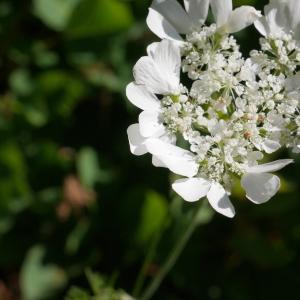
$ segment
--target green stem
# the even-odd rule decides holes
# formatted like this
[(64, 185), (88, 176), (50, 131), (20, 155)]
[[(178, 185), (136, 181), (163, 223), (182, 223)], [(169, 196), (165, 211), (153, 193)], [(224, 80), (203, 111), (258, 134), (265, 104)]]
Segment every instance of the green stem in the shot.
[(153, 240), (150, 246), (144, 262), (137, 278), (136, 282), (134, 286), (133, 292), (132, 294), (134, 298), (138, 298), (143, 287), (145, 280), (146, 273), (156, 253), (156, 250), (159, 242), (169, 222), (168, 221), (163, 224), (162, 228), (158, 231)]
[(156, 276), (145, 291), (139, 300), (147, 300), (151, 299), (159, 287), (166, 276), (174, 266), (185, 247), (190, 239), (198, 224), (198, 219), (199, 209), (196, 210), (189, 225), (186, 230), (181, 236), (175, 245), (174, 249), (170, 253), (166, 261)]

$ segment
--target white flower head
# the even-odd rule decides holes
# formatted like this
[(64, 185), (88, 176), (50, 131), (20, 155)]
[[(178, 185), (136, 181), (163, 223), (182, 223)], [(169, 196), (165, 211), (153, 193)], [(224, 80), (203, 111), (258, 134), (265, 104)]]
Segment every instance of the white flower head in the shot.
[[(164, 40), (151, 44), (147, 50), (147, 55), (138, 60), (133, 70), (135, 81), (127, 85), (126, 94), (130, 102), (142, 110), (137, 123), (130, 126), (127, 130), (131, 152), (136, 155), (151, 154), (153, 166), (167, 168), (172, 172), (183, 177), (172, 184), (172, 188), (186, 201), (193, 202), (205, 197), (216, 211), (231, 218), (236, 214), (229, 197), (234, 182), (233, 178), (239, 178), (249, 200), (257, 204), (268, 202), (279, 191), (281, 179), (273, 173), (293, 162), (288, 159), (280, 160), (265, 164), (259, 164), (261, 160), (285, 146), (292, 149), (295, 153), (300, 153), (300, 90), (299, 86), (300, 54), (299, 44), (291, 34), (285, 33), (286, 28), (297, 28), (296, 13), (285, 28), (278, 20), (281, 5), (286, 9), (293, 2), (286, 0), (276, 8), (272, 7), (281, 1), (272, 1), (266, 9), (266, 17), (255, 24), (267, 24), (269, 32), (260, 41), (261, 49), (252, 51), (249, 58), (244, 58), (236, 40), (231, 34), (249, 26), (260, 17), (260, 13), (252, 7), (246, 5), (233, 10), (232, 0), (186, 0), (183, 7), (175, 0), (154, 0), (149, 12), (147, 22), (151, 30)], [(204, 25), (210, 3), (216, 24)], [(188, 85), (184, 86), (180, 81), (181, 72), (186, 74)], [(274, 28), (280, 29), (284, 34), (273, 35)]]
[(300, 40), (300, 1), (296, 0), (271, 0), (269, 4), (265, 6), (264, 11), (265, 16), (255, 21), (255, 26), (260, 33), (264, 36), (279, 36), (283, 33), (290, 34), (292, 31), (296, 40)]

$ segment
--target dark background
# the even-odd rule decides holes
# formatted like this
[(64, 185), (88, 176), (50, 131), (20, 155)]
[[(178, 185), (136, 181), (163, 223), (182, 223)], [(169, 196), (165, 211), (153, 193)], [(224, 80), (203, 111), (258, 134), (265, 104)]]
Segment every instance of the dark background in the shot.
[[(150, 156), (136, 157), (129, 153), (126, 128), (137, 120), (138, 112), (126, 99), (124, 92), (126, 84), (132, 81), (132, 67), (139, 57), (145, 54), (146, 45), (158, 39), (146, 28), (145, 21), (150, 1), (86, 0), (0, 0), (0, 272), (0, 300), (25, 300), (64, 299), (72, 285), (89, 289), (84, 270), (91, 269), (105, 279), (104, 289), (110, 284), (131, 294), (141, 265), (154, 237), (165, 228), (152, 263), (146, 270), (147, 281), (154, 276), (178, 237), (187, 225), (186, 215), (197, 205), (184, 203), (170, 191), (170, 176), (167, 170), (155, 168), (151, 165)], [(190, 300), (223, 299), (227, 300), (295, 299), (299, 297), (300, 275), (300, 240), (299, 157), (295, 163), (281, 172), (282, 192), (265, 205), (257, 206), (247, 201), (241, 189), (237, 188), (232, 197), (238, 215), (231, 221), (205, 207), (201, 223), (174, 269), (167, 277), (154, 299), (161, 300)], [(236, 35), (245, 54), (258, 46), (258, 34), (251, 28)], [(260, 10), (266, 1), (246, 1), (235, 1), (235, 5), (252, 4)], [(112, 300), (116, 298), (104, 298), (104, 292), (99, 291), (95, 298), (83, 297), (75, 300)]]

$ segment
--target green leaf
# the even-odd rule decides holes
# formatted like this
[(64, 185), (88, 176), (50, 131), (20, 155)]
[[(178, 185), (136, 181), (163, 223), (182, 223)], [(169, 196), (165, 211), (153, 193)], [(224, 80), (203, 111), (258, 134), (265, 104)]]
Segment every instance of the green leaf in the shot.
[(77, 4), (78, 4), (79, 0), (34, 0), (33, 3), (34, 11), (35, 15), (43, 21), (46, 25), (55, 30), (60, 31), (64, 30), (68, 23), (73, 11)]
[(77, 163), (77, 167), (79, 175), (80, 180), (83, 185), (87, 187), (92, 188), (99, 179), (99, 164), (97, 154), (92, 148), (83, 148), (79, 153)]
[(13, 71), (9, 79), (11, 89), (18, 95), (23, 96), (27, 96), (31, 94), (33, 92), (34, 88), (34, 83), (32, 79), (28, 70), (26, 69), (18, 69), (14, 71)]
[(58, 115), (64, 118), (66, 118), (70, 116), (78, 102), (81, 100), (85, 92), (86, 92), (84, 84), (82, 83), (80, 79), (70, 73), (57, 70), (50, 70), (52, 71), (43, 72), (39, 77), (37, 81), (39, 86), (38, 99), (36, 100), (40, 106), (47, 105), (48, 110), (51, 115), (54, 116)]
[(141, 212), (139, 228), (136, 236), (136, 240), (140, 243), (143, 244), (149, 241), (155, 232), (159, 231), (162, 227), (165, 220), (167, 216), (168, 209), (168, 205), (166, 199), (160, 195), (152, 191), (148, 192)]
[(90, 228), (90, 222), (87, 220), (81, 220), (67, 238), (66, 245), (65, 247), (67, 252), (72, 255), (76, 254), (78, 250), (81, 245), (83, 240), (87, 233)]
[(23, 210), (29, 203), (30, 195), (31, 191), (28, 183), (27, 172), (27, 166), (20, 148), (17, 144), (12, 142), (13, 143), (2, 143), (0, 150), (0, 209), (1, 213), (7, 210), (14, 212), (19, 212)]
[(29, 104), (23, 107), (23, 109), (24, 116), (25, 116), (27, 121), (32, 125), (37, 127), (41, 127), (45, 125), (47, 123), (48, 119), (47, 113), (44, 111), (33, 106)]
[(76, 287), (72, 287), (68, 293), (65, 299), (66, 300), (92, 300), (91, 296), (84, 290)]
[(127, 4), (123, 2), (116, 0), (82, 0), (74, 12), (70, 21), (67, 31), (71, 37), (78, 38), (90, 37), (91, 36), (103, 34), (113, 33), (120, 30), (125, 30), (131, 25), (133, 21), (133, 17), (131, 12)]
[(21, 289), (23, 296), (23, 300), (42, 300), (48, 298), (60, 289), (63, 288), (66, 283), (66, 275), (61, 269), (56, 266), (52, 265), (43, 265), (43, 259), (45, 255), (45, 248), (42, 246), (34, 246), (29, 252), (26, 257), (21, 271)]

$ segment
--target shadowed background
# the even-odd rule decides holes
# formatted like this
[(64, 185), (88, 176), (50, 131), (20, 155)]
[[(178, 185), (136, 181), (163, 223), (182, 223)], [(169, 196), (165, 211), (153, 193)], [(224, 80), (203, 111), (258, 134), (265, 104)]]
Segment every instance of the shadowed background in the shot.
[[(154, 276), (186, 224), (186, 215), (196, 204), (185, 204), (169, 190), (170, 177), (167, 170), (155, 168), (151, 165), (151, 156), (135, 157), (129, 153), (126, 128), (137, 120), (138, 111), (126, 101), (124, 91), (126, 84), (132, 80), (132, 67), (139, 57), (145, 54), (146, 45), (158, 39), (146, 28), (145, 19), (150, 1), (136, 0), (40, 0), (24, 1), (0, 0), (0, 268), (0, 300), (63, 300), (72, 286), (89, 289), (86, 273), (92, 282), (90, 269), (99, 273), (96, 280), (105, 282), (100, 286), (105, 290), (109, 285), (131, 294), (140, 268), (153, 238), (165, 228), (152, 264), (146, 269), (146, 281)], [(232, 198), (238, 214), (233, 220), (215, 214), (208, 208), (204, 208), (200, 226), (172, 272), (168, 276), (154, 299), (161, 300), (193, 300), (219, 299), (230, 300), (289, 299), (298, 294), (300, 281), (299, 157), (295, 164), (281, 171), (283, 185), (280, 193), (265, 205), (257, 206), (247, 201), (241, 189), (237, 187)], [(258, 34), (251, 28), (236, 35), (245, 54), (258, 45)], [(101, 289), (93, 299), (83, 292), (75, 300), (111, 300)], [(266, 1), (234, 1), (236, 5), (251, 4), (260, 10)]]

